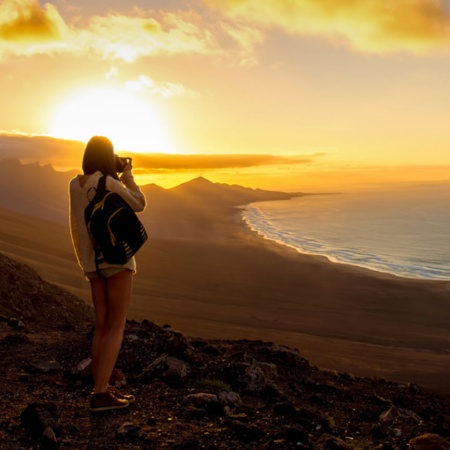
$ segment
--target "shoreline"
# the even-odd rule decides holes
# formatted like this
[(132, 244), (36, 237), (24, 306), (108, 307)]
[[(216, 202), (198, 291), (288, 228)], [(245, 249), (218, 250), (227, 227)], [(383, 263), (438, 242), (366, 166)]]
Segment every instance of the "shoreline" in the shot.
[[(410, 261), (399, 259), (395, 256), (380, 257), (379, 255), (359, 254), (353, 250), (340, 247), (338, 252), (336, 245), (319, 238), (309, 239), (290, 231), (286, 233), (282, 228), (273, 227), (271, 222), (267, 225), (264, 210), (258, 206), (259, 202), (253, 202), (243, 206), (242, 218), (249, 228), (266, 239), (295, 250), (300, 254), (325, 257), (330, 263), (347, 265), (370, 270), (374, 272), (388, 274), (407, 279), (433, 281), (446, 281), (450, 280), (445, 268), (421, 266)], [(370, 261), (366, 262), (367, 257), (372, 260), (375, 256), (375, 265)], [(253, 208), (257, 211), (255, 218)], [(272, 203), (271, 200), (263, 203)], [(286, 202), (284, 199), (279, 202)]]

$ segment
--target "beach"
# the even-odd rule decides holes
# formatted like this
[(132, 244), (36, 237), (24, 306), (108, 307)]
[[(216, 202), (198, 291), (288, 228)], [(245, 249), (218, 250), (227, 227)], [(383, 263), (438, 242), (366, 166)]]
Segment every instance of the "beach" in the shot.
[[(383, 377), (389, 380), (418, 383), (423, 388), (449, 392), (448, 371), (450, 364), (450, 289), (447, 281), (428, 281), (407, 279), (342, 264), (331, 263), (326, 258), (300, 254), (294, 250), (263, 238), (249, 229), (242, 219), (240, 208), (220, 207), (173, 208), (166, 206), (148, 211), (149, 240), (137, 256), (138, 267), (129, 318), (137, 320), (150, 319), (161, 325), (168, 324), (190, 336), (223, 339), (245, 339), (270, 341), (296, 348), (313, 364), (326, 369), (352, 373), (357, 376)], [(0, 251), (36, 269), (41, 276), (70, 290), (89, 302), (88, 286), (74, 259), (68, 227), (39, 220), (30, 221), (26, 216), (2, 210), (1, 215)], [(42, 242), (42, 236), (51, 230), (52, 242)]]

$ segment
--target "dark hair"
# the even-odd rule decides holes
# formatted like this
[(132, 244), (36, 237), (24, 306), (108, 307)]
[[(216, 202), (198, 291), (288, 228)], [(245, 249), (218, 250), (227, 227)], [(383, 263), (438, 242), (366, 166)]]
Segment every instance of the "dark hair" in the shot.
[(115, 157), (113, 145), (109, 139), (103, 136), (94, 136), (89, 141), (85, 149), (82, 165), (82, 168), (85, 175), (92, 174), (99, 170), (105, 175), (109, 175), (118, 180), (118, 176), (116, 170), (116, 157)]

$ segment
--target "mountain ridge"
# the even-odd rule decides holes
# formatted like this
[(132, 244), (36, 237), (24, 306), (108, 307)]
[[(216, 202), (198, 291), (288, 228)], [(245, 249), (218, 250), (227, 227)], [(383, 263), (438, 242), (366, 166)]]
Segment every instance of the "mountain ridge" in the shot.
[[(39, 163), (22, 164), (18, 158), (7, 158), (0, 161), (0, 190), (7, 194), (0, 197), (0, 207), (61, 223), (67, 223), (68, 217), (68, 185), (71, 179), (79, 172), (75, 170), (62, 172), (55, 170), (51, 164), (40, 165)], [(266, 200), (280, 200), (305, 195), (301, 193), (288, 193), (248, 188), (237, 185), (230, 185), (222, 183), (214, 183), (203, 177), (198, 177), (169, 189), (164, 188), (154, 183), (142, 185), (141, 189), (148, 199), (149, 209), (153, 214), (160, 205), (165, 212), (168, 205), (178, 208), (188, 207), (192, 208), (209, 206), (210, 207), (237, 206), (252, 202)]]

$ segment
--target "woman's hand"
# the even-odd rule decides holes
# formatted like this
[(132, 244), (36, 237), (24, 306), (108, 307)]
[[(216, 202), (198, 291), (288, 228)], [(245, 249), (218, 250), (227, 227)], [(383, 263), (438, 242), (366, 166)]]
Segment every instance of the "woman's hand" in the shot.
[(126, 171), (132, 171), (133, 166), (132, 165), (132, 158), (126, 158), (126, 163), (123, 169), (124, 173)]

